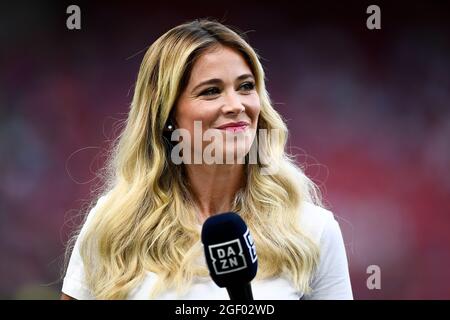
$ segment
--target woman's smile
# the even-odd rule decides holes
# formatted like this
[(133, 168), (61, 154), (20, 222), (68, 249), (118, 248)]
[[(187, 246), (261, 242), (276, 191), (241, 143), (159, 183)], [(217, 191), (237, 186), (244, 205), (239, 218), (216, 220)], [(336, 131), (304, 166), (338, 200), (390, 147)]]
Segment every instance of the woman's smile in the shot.
[(249, 123), (242, 121), (238, 121), (240, 122), (233, 122), (227, 123), (218, 127), (217, 128), (217, 129), (222, 130), (233, 133), (236, 132), (242, 132), (247, 130), (249, 126)]

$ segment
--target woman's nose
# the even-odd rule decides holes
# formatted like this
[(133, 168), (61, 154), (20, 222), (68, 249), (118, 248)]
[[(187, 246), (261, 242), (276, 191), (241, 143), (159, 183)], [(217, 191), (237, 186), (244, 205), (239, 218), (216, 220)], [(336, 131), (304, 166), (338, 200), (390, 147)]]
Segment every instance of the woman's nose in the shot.
[(227, 114), (230, 113), (234, 113), (238, 114), (244, 111), (246, 109), (245, 108), (240, 99), (239, 95), (235, 93), (231, 93), (231, 94), (226, 95), (226, 98), (224, 104), (222, 108), (222, 111)]

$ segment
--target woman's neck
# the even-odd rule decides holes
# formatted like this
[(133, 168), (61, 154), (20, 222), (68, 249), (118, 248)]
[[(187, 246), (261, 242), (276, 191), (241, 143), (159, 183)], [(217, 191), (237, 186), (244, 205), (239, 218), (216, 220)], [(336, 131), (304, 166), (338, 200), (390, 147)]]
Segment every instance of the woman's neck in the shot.
[(236, 194), (245, 184), (245, 179), (244, 164), (238, 164), (202, 165), (190, 164), (186, 166), (186, 170), (188, 181), (199, 211), (199, 217), (202, 223), (208, 217), (214, 214), (229, 211), (231, 210), (232, 203)]

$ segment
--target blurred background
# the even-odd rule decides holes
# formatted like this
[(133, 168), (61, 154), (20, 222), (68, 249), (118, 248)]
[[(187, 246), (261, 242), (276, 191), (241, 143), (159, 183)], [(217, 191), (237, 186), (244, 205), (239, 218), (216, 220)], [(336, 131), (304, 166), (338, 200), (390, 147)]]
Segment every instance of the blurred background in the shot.
[[(267, 75), (267, 86), (277, 109), (287, 120), (290, 131), (290, 150), (307, 172), (321, 187), (325, 202), (340, 222), (346, 245), (355, 299), (450, 299), (450, 60), (450, 6), (444, 1), (398, 1), (394, 3), (355, 1), (306, 1), (295, 5), (277, 1), (266, 3), (250, 0), (221, 4), (197, 1), (155, 3), (122, 1), (92, 3), (78, 2), (40, 3), (33, 1), (14, 1), (0, 6), (0, 299), (53, 299), (59, 297), (61, 285), (60, 277), (66, 240), (79, 220), (80, 212), (90, 199), (90, 193), (99, 183), (96, 173), (102, 165), (110, 142), (119, 133), (128, 111), (139, 66), (146, 48), (168, 29), (192, 19), (209, 17), (217, 19), (246, 33), (250, 43), (261, 56)], [(381, 30), (370, 30), (366, 28), (367, 8), (372, 3), (381, 7)], [(66, 7), (75, 3), (81, 8), (81, 30), (68, 30)], [(381, 271), (381, 289), (370, 290), (366, 284), (369, 265), (378, 265)]]

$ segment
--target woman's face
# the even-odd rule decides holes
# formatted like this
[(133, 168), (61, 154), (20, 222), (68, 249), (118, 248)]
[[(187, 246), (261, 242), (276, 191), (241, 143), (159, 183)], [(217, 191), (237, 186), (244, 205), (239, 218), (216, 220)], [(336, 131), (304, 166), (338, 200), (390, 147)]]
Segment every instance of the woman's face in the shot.
[[(242, 159), (249, 151), (255, 137), (260, 109), (260, 100), (255, 85), (255, 80), (251, 70), (242, 56), (238, 52), (228, 47), (220, 46), (204, 52), (196, 61), (192, 69), (190, 78), (185, 89), (181, 94), (175, 109), (175, 127), (185, 129), (190, 132), (191, 142), (191, 149), (194, 153), (207, 155), (205, 147), (218, 137), (222, 139), (218, 145), (222, 149), (215, 152), (222, 153), (224, 163), (228, 163), (228, 154), (233, 155), (232, 160)], [(196, 135), (200, 127), (203, 135), (207, 130), (212, 137), (194, 147), (194, 121), (198, 121), (195, 133)]]

